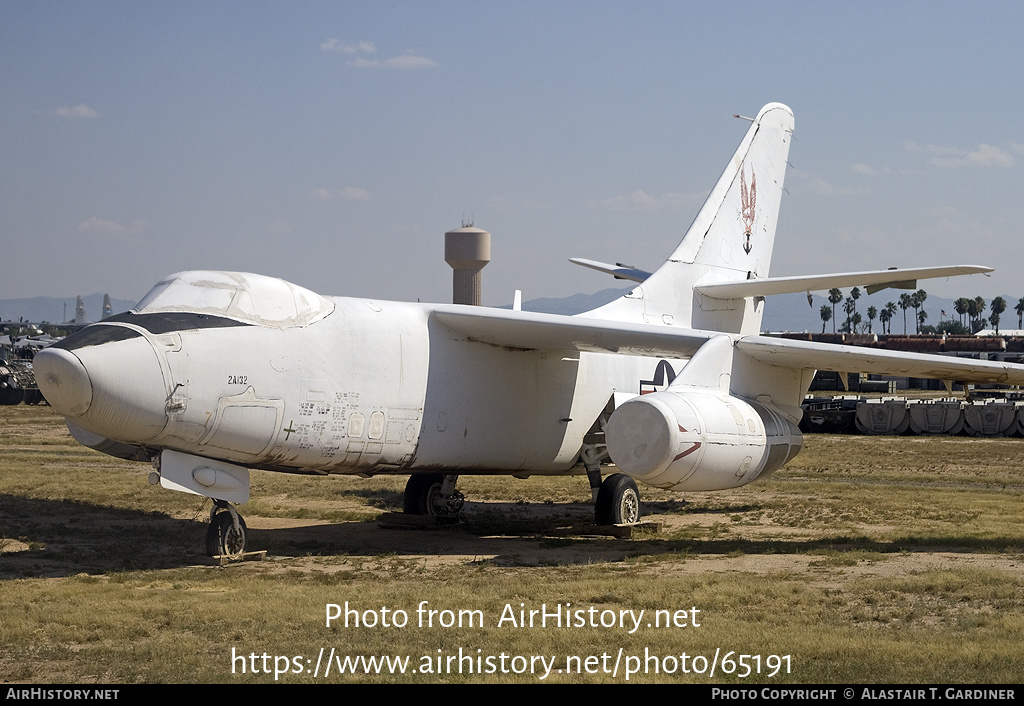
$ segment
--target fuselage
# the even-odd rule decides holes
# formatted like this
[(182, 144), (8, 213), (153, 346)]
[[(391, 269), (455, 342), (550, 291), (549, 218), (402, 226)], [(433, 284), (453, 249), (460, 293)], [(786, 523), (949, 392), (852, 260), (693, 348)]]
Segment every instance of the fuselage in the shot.
[(331, 312), (303, 325), (242, 321), (205, 310), (122, 314), (76, 333), (36, 361), (49, 399), (70, 423), (108, 440), (140, 449), (168, 449), (264, 469), (309, 473), (375, 473), (454, 469), (461, 473), (561, 473), (575, 466), (585, 437), (615, 391), (638, 395), (642, 378), (654, 378), (659, 360), (591, 353), (571, 355), (496, 346), (466, 339), (431, 320), (432, 305), (326, 297)]

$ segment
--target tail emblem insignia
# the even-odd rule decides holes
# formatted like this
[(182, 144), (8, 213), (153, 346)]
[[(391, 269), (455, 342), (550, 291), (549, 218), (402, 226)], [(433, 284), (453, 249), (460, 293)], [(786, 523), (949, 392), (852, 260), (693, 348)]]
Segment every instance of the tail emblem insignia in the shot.
[(745, 241), (743, 246), (745, 253), (750, 254), (752, 247), (750, 241), (754, 224), (755, 214), (756, 190), (756, 174), (751, 169), (751, 181), (748, 189), (742, 167), (741, 169), (741, 194), (742, 206), (741, 215), (745, 228)]

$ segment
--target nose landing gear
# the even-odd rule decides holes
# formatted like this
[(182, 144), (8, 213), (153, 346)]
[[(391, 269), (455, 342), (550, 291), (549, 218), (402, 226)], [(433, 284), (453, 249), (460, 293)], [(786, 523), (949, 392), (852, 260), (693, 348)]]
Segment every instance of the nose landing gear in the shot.
[(240, 559), (245, 549), (247, 528), (244, 520), (230, 504), (224, 501), (216, 500), (211, 511), (210, 523), (206, 537), (206, 550), (208, 555), (212, 557), (220, 556), (229, 559)]

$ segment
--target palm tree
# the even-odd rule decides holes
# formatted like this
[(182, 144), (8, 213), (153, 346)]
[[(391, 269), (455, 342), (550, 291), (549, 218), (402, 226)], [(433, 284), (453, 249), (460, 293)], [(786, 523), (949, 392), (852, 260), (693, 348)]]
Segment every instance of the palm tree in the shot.
[(979, 296), (973, 300), (975, 304), (977, 313), (976, 316), (976, 327), (972, 331), (977, 331), (984, 327), (983, 319), (982, 315), (985, 310), (985, 300)]
[(856, 331), (852, 324), (852, 318), (855, 311), (855, 300), (851, 297), (847, 297), (843, 305), (844, 311), (846, 313), (847, 317), (844, 323), (844, 327), (852, 333), (856, 333)]
[(835, 334), (835, 305), (841, 301), (842, 301), (842, 294), (840, 289), (836, 288), (829, 289), (828, 301), (830, 302), (832, 310), (833, 332)]
[[(888, 308), (884, 308), (879, 312), (878, 317), (883, 328), (883, 333), (885, 333), (888, 329), (892, 315)], [(870, 315), (870, 308), (869, 310), (869, 317)]]
[(966, 299), (966, 309), (971, 331), (972, 333), (976, 331), (975, 322), (979, 313), (977, 301), (973, 299)]
[(1018, 330), (1024, 327), (1024, 297), (1022, 297), (1015, 306), (1015, 310), (1018, 314)]
[[(917, 320), (918, 324), (922, 323), (919, 319), (918, 313), (927, 297), (926, 292), (922, 289), (914, 293), (911, 297), (915, 311), (915, 320)], [(917, 333), (920, 333), (920, 324), (917, 328)]]
[(873, 333), (873, 320), (878, 317), (878, 309), (874, 306), (869, 306), (867, 311), (867, 315), (869, 320), (869, 328), (868, 333)]
[(888, 333), (891, 334), (891, 320), (895, 315), (898, 307), (895, 302), (889, 301), (886, 305), (885, 309), (888, 313), (887, 321), (888, 323)]
[(992, 300), (990, 305), (991, 313), (990, 319), (997, 335), (999, 332), (998, 326), (999, 326), (1000, 315), (1006, 310), (1006, 301), (1001, 296), (997, 296)]
[(906, 310), (913, 306), (911, 295), (906, 293), (902, 293), (899, 298), (899, 307), (903, 310), (904, 326), (904, 335), (908, 334), (907, 333)]
[[(963, 317), (967, 313), (969, 300), (961, 296), (954, 301), (954, 311), (959, 315), (961, 324), (964, 324)], [(1024, 297), (1020, 302), (1024, 303)], [(1021, 311), (1024, 311), (1023, 307)]]
[(819, 313), (821, 318), (823, 322), (822, 330), (822, 334), (824, 334), (826, 325), (828, 321), (832, 319), (832, 310), (830, 306), (826, 304), (822, 304)]
[(853, 308), (853, 313), (856, 313), (856, 301), (861, 297), (861, 290), (857, 287), (853, 287), (850, 295), (854, 303)]

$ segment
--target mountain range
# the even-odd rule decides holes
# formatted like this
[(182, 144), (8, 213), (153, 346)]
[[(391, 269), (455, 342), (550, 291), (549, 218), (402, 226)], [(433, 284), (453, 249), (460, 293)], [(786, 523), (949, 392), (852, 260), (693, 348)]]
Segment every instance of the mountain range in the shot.
[[(74, 321), (77, 296), (63, 298), (40, 297), (0, 300), (0, 321), (24, 321), (34, 323), (44, 323), (59, 324)], [(83, 297), (87, 321), (100, 321), (104, 294), (93, 294)], [(111, 302), (113, 313), (126, 311), (135, 305), (135, 301), (111, 298)]]

